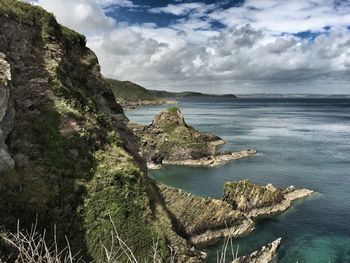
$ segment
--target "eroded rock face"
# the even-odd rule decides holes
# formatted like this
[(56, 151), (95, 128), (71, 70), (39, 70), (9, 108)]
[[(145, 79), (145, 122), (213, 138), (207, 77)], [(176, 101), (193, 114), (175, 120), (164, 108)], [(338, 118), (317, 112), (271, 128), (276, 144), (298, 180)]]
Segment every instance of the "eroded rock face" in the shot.
[(263, 247), (259, 250), (255, 251), (249, 255), (240, 257), (234, 260), (232, 263), (268, 263), (277, 262), (277, 256), (278, 250), (281, 244), (281, 238), (280, 238), (276, 240)]
[(266, 186), (258, 186), (253, 184), (247, 180), (243, 180), (238, 182), (229, 182), (225, 183), (224, 188), (224, 193), (223, 200), (227, 202), (231, 205), (233, 209), (237, 209), (245, 212), (249, 211), (255, 208), (270, 206), (280, 202), (283, 200), (283, 195), (281, 191), (270, 184)]
[(254, 222), (243, 213), (237, 210), (233, 210), (227, 203), (220, 200), (199, 197), (185, 192), (179, 189), (174, 188), (158, 183), (159, 190), (164, 201), (165, 206), (173, 217), (176, 229), (193, 244), (205, 244), (212, 243), (223, 237), (239, 237), (253, 230), (254, 228)]
[(14, 161), (8, 151), (8, 148), (5, 142), (8, 134), (12, 130), (14, 110), (10, 102), (10, 85), (11, 77), (10, 66), (6, 59), (4, 54), (0, 52), (0, 176), (2, 171), (9, 169), (14, 168)]
[(298, 189), (291, 186), (284, 190), (277, 188), (270, 184), (263, 186), (254, 185), (248, 180), (242, 180), (238, 182), (227, 182), (224, 186), (224, 191), (223, 200), (231, 205), (232, 208), (244, 212), (248, 216), (253, 218), (261, 216), (265, 216), (284, 211), (290, 207), (292, 201), (311, 195), (314, 191), (302, 188)]

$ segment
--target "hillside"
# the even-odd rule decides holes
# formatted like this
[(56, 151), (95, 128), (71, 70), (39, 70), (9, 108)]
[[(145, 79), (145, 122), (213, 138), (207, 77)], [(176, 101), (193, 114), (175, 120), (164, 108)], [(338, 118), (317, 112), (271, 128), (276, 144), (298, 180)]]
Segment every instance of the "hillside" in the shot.
[(107, 79), (109, 83), (110, 82), (112, 90), (117, 98), (120, 102), (137, 102), (141, 100), (142, 101), (157, 101), (159, 98), (151, 92), (141, 86), (129, 81), (122, 81), (111, 79)]
[(153, 90), (149, 90), (150, 93), (158, 97), (159, 98), (203, 98), (238, 98), (234, 95), (232, 94), (225, 94), (221, 95), (213, 94), (208, 94), (197, 92), (185, 91), (187, 92), (173, 92), (163, 91)]
[(154, 90), (150, 90), (143, 87), (130, 81), (121, 81), (113, 79), (107, 79), (111, 86), (113, 92), (116, 97), (118, 102), (124, 107), (129, 108), (134, 108), (140, 106), (144, 106), (164, 104), (168, 103), (173, 105), (174, 101), (166, 100), (169, 99), (173, 99), (190, 98), (194, 99), (199, 98), (238, 98), (234, 95), (230, 94), (221, 95), (198, 93), (200, 92), (193, 92), (189, 91), (185, 92), (171, 92)]

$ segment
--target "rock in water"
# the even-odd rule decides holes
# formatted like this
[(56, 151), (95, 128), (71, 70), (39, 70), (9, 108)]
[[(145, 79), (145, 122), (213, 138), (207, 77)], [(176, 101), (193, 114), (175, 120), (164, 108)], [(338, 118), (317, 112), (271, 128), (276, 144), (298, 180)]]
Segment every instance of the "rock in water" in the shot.
[(174, 107), (163, 111), (157, 115), (155, 117), (151, 124), (144, 126), (130, 122), (129, 125), (139, 138), (143, 156), (147, 160), (149, 168), (158, 167), (163, 163), (168, 164), (196, 166), (205, 166), (212, 167), (220, 165), (232, 160), (241, 159), (255, 155), (257, 151), (251, 150), (243, 151), (236, 153), (219, 151), (218, 147), (226, 142), (220, 138), (212, 134), (201, 132), (186, 124), (183, 115), (178, 107)]
[(249, 255), (240, 257), (232, 261), (234, 262), (231, 263), (266, 263), (277, 262), (277, 261), (276, 257), (281, 243), (281, 238), (280, 238), (276, 240), (263, 247), (259, 250), (255, 251)]
[(238, 182), (227, 182), (224, 186), (224, 191), (223, 200), (229, 203), (233, 209), (236, 209), (246, 213), (250, 217), (256, 217), (274, 214), (275, 213), (284, 211), (290, 207), (292, 201), (311, 195), (314, 191), (306, 189), (297, 189), (291, 186), (284, 190), (277, 188), (270, 184), (263, 186), (254, 185), (248, 180), (242, 180)]
[(244, 180), (237, 182), (229, 182), (225, 183), (224, 188), (224, 195), (223, 200), (231, 204), (232, 208), (235, 209), (246, 212), (251, 210), (254, 208), (259, 208), (273, 205), (282, 201), (283, 197), (282, 191), (281, 191), (269, 184), (265, 187), (252, 184), (249, 180)]
[(173, 220), (176, 224), (178, 231), (188, 238), (192, 244), (206, 244), (213, 243), (223, 237), (229, 237), (236, 238), (248, 233), (254, 229), (254, 222), (242, 212), (237, 210), (233, 210), (227, 203), (220, 200), (195, 196), (178, 189), (170, 187), (158, 182), (158, 186), (166, 207), (174, 218)]

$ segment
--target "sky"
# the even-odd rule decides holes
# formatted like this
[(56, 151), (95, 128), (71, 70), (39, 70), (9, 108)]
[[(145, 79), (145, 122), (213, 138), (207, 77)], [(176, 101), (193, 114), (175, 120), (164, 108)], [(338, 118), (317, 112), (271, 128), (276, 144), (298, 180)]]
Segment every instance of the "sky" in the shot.
[(97, 54), (104, 76), (115, 79), (132, 81), (151, 89), (178, 91), (190, 90), (211, 93), (299, 93), (350, 94), (350, 0), (224, 0), (220, 1), (204, 0), (200, 1), (180, 0), (29, 0), (54, 14), (59, 22), (87, 36), (87, 45)]

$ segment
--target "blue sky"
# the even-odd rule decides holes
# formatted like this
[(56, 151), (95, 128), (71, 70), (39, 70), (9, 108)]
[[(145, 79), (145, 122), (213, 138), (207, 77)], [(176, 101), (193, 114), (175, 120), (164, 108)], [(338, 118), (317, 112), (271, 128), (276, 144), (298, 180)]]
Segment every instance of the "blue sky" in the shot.
[(87, 35), (88, 45), (98, 55), (104, 76), (125, 80), (131, 80), (148, 88), (170, 90), (193, 90), (214, 93), (345, 93), (350, 94), (350, 0), (226, 0), (220, 1), (146, 0), (32, 0), (37, 4), (54, 13), (59, 22)]

